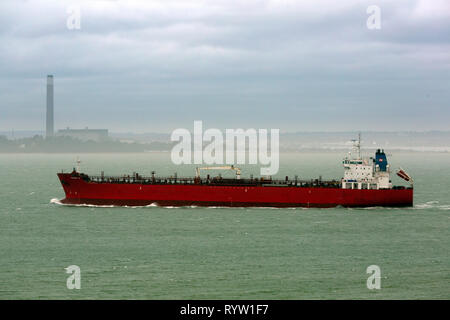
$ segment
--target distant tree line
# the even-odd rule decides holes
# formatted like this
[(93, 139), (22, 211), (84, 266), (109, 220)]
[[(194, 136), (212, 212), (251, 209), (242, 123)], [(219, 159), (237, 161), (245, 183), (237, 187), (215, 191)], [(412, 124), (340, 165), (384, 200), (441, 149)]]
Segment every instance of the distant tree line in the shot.
[(67, 136), (58, 136), (46, 138), (40, 135), (36, 135), (28, 138), (13, 139), (9, 139), (5, 136), (0, 135), (0, 153), (38, 153), (42, 152), (47, 153), (61, 153), (84, 152), (134, 152), (157, 151), (170, 151), (173, 145), (172, 143), (158, 142), (141, 143), (135, 142), (130, 143), (113, 140), (98, 142), (92, 140), (86, 141)]

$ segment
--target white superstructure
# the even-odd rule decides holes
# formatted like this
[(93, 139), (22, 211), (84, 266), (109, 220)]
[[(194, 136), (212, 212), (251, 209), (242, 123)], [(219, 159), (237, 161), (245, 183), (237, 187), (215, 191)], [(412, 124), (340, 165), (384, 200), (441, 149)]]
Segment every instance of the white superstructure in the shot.
[(390, 180), (390, 168), (385, 154), (383, 150), (378, 149), (375, 155), (375, 158), (370, 157), (365, 159), (361, 157), (361, 145), (360, 134), (358, 140), (353, 140), (353, 149), (343, 161), (344, 171), (344, 177), (342, 180), (342, 188), (347, 189), (392, 189), (392, 184)]

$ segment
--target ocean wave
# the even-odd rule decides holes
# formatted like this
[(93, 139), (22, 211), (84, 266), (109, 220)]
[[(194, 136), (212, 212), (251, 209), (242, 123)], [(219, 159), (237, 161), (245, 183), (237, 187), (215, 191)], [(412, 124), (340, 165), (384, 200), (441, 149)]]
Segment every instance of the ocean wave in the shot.
[(92, 207), (107, 208), (120, 207), (122, 206), (106, 205), (102, 205), (84, 204), (66, 204), (61, 202), (61, 200), (56, 198), (52, 198), (50, 201), (50, 203), (60, 205), (66, 206), (83, 207)]
[(147, 207), (158, 207), (157, 203), (151, 203), (151, 204), (144, 206)]
[(370, 207), (358, 208), (354, 208), (352, 209), (369, 210), (383, 210), (381, 209), (387, 210), (385, 209), (394, 210), (403, 210), (407, 209), (422, 210), (434, 209), (443, 210), (450, 210), (450, 205), (439, 205), (439, 201), (428, 201), (428, 202), (416, 204), (415, 203), (413, 207), (384, 207), (378, 206)]
[(64, 204), (59, 200), (61, 199), (53, 198), (50, 200), (50, 203), (62, 205)]
[(424, 203), (414, 205), (414, 209), (422, 210), (427, 209), (450, 210), (450, 205), (441, 204), (440, 206), (439, 201), (429, 201)]
[[(272, 207), (241, 207), (219, 206), (198, 206), (194, 205), (186, 206), (161, 206), (156, 203), (152, 203), (148, 205), (144, 206), (129, 206), (107, 205), (81, 204), (68, 204), (62, 203), (60, 199), (56, 198), (52, 198), (49, 203), (53, 204), (67, 206), (81, 207), (104, 208), (130, 208), (134, 209), (141, 208), (153, 208), (176, 209), (184, 208), (185, 209), (235, 209), (242, 209), (253, 210), (257, 209), (274, 210), (280, 209), (297, 210), (306, 210), (315, 209), (317, 208), (299, 207), (288, 207), (284, 208)], [(411, 209), (420, 210), (434, 209), (441, 210), (450, 210), (450, 205), (444, 204), (440, 206), (439, 201), (429, 201), (424, 203), (416, 204)], [(404, 209), (406, 208), (392, 207), (385, 207), (375, 206), (371, 207), (351, 208), (345, 208), (341, 206), (338, 206), (334, 209), (361, 210), (395, 210)]]
[[(404, 207), (394, 207), (378, 206), (374, 206), (372, 207), (365, 207), (357, 208), (359, 207), (351, 208), (347, 208), (350, 209), (369, 210), (396, 210), (405, 209)], [(408, 207), (405, 208), (407, 209)]]

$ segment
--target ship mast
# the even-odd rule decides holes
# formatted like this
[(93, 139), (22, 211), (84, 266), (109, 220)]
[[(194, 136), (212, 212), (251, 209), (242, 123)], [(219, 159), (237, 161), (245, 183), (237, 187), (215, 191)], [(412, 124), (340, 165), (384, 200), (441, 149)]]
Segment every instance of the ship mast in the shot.
[(80, 165), (81, 161), (79, 157), (77, 157), (76, 164), (76, 172), (78, 172), (79, 174), (80, 170)]
[(361, 160), (361, 133), (358, 134), (358, 139), (352, 139), (353, 147), (351, 152), (349, 152), (349, 156), (351, 156), (351, 153), (354, 153), (353, 156), (356, 156), (354, 155), (356, 152), (357, 156), (357, 160)]
[(359, 131), (358, 136), (358, 142), (357, 146), (358, 150), (358, 159), (361, 159), (361, 134)]

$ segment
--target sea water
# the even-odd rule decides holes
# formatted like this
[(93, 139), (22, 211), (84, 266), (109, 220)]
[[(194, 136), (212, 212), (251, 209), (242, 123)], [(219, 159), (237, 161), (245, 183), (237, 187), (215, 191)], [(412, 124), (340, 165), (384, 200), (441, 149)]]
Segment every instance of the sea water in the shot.
[[(64, 206), (58, 202), (65, 196), (55, 173), (62, 170), (71, 171), (78, 155), (81, 159), (81, 170), (89, 174), (98, 174), (102, 171), (107, 175), (140, 173), (149, 176), (154, 169), (158, 175), (194, 176), (195, 166), (176, 166), (171, 163), (169, 153), (113, 154), (0, 154), (0, 299), (407, 299), (450, 299), (450, 153), (402, 153), (389, 156), (393, 169), (402, 166), (414, 179), (414, 206), (410, 208), (320, 209), (314, 208), (276, 209), (272, 208), (128, 207)], [(341, 153), (281, 153), (278, 178), (288, 177), (334, 179), (342, 177)], [(80, 269), (80, 289), (68, 289), (66, 267), (76, 264)], [(366, 272), (370, 265), (378, 266), (381, 273), (380, 289), (368, 289), (367, 280), (371, 275)], [(243, 166), (243, 177), (260, 174), (258, 166)], [(393, 176), (394, 184), (403, 184), (401, 180)]]

